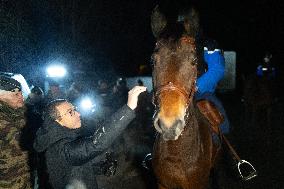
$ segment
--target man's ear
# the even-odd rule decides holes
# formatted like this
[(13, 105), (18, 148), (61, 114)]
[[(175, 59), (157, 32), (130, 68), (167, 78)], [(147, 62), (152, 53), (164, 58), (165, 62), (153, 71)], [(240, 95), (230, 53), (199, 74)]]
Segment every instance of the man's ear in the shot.
[(58, 106), (55, 107), (57, 114), (56, 118), (57, 117), (55, 120), (55, 121), (61, 125), (63, 124), (62, 121), (62, 117), (60, 116)]
[(63, 125), (62, 119), (61, 118), (58, 118), (54, 120), (61, 125)]

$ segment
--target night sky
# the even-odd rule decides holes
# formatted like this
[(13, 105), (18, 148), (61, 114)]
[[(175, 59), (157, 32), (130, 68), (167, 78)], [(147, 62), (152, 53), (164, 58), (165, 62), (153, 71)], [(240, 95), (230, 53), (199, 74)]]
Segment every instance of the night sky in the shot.
[[(40, 0), (11, 0), (1, 0), (0, 32), (1, 48), (0, 52), (1, 70), (5, 71), (22, 73), (25, 77), (38, 79), (42, 76), (46, 65), (54, 60), (63, 62), (73, 71), (92, 72), (102, 77), (114, 74), (130, 76), (139, 74), (139, 65), (148, 65), (155, 42), (150, 26), (150, 19), (151, 11), (158, 1), (112, 0), (60, 0), (56, 1)], [(205, 34), (209, 37), (217, 40), (225, 50), (232, 50), (237, 52), (237, 73), (247, 73), (252, 72), (266, 50), (271, 51), (274, 55), (273, 59), (276, 64), (280, 63), (284, 55), (283, 41), (284, 27), (283, 17), (284, 2), (279, 0), (224, 1), (208, 0), (194, 1), (200, 13), (202, 26)], [(150, 68), (143, 74), (150, 75)]]

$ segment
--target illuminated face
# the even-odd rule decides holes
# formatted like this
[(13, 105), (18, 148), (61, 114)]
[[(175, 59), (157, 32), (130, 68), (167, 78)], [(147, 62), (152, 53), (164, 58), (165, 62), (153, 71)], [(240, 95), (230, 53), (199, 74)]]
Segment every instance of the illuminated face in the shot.
[(272, 57), (272, 55), (270, 54), (266, 54), (263, 59), (265, 63), (269, 63)]
[(0, 94), (0, 100), (4, 102), (10, 106), (11, 107), (15, 109), (16, 109), (20, 108), (24, 106), (24, 102), (22, 93), (20, 89), (16, 88), (10, 91), (4, 91), (2, 90)]
[(271, 60), (270, 59), (269, 57), (264, 57), (264, 62), (267, 63)]
[(80, 113), (76, 111), (74, 106), (70, 103), (66, 102), (64, 102), (62, 103), (56, 107), (60, 115), (60, 116), (56, 121), (61, 125), (68, 128), (72, 129), (76, 129), (81, 127), (81, 124)]

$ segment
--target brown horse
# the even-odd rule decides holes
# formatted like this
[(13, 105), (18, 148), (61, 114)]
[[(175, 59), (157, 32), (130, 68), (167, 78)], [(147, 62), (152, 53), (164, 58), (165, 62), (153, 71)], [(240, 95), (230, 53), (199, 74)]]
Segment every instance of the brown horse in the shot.
[(205, 189), (208, 185), (210, 172), (215, 162), (217, 152), (217, 148), (212, 141), (212, 137), (208, 121), (203, 117), (193, 102), (193, 98), (195, 91), (195, 86), (197, 75), (197, 64), (199, 60), (196, 49), (196, 31), (198, 31), (198, 16), (196, 11), (192, 8), (184, 17), (182, 23), (167, 23), (165, 16), (161, 14), (157, 6), (152, 13), (152, 29), (157, 41), (155, 51), (152, 56), (153, 58), (153, 84), (155, 93), (153, 101), (156, 106), (156, 113), (154, 117), (154, 125), (159, 134), (156, 139), (153, 151), (153, 158), (152, 160), (154, 172), (158, 181), (159, 189)]
[(271, 127), (272, 123), (273, 109), (276, 104), (276, 90), (277, 86), (276, 85), (277, 81), (273, 78), (268, 77), (270, 76), (264, 75), (263, 77), (259, 77), (255, 75), (250, 75), (245, 79), (244, 93), (245, 117), (244, 121), (245, 121), (246, 128), (250, 129), (251, 134), (250, 135), (258, 133), (257, 130), (262, 130), (263, 136), (258, 134), (262, 141), (267, 141), (264, 144), (268, 145), (270, 142), (270, 137), (272, 129)]

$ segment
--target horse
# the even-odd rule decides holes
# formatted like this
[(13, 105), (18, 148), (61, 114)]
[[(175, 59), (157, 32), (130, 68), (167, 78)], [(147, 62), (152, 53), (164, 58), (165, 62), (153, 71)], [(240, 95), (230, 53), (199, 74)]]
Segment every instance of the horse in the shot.
[(195, 87), (197, 76), (197, 64), (202, 60), (198, 55), (196, 44), (196, 36), (199, 25), (198, 13), (193, 7), (183, 17), (183, 22), (167, 23), (166, 17), (161, 12), (157, 5), (152, 13), (151, 21), (152, 31), (157, 40), (152, 58), (153, 66), (152, 72), (154, 93), (153, 97), (153, 101), (156, 111), (153, 117), (153, 124), (158, 133), (153, 148), (152, 166), (157, 180), (159, 189), (204, 189), (208, 187), (210, 173), (216, 161), (219, 147), (215, 145), (213, 141), (209, 123), (199, 110), (194, 102)]
[(269, 77), (269, 75), (265, 75), (261, 77), (253, 74), (246, 77), (245, 81), (244, 90), (244, 94), (245, 118), (244, 120), (247, 128), (250, 128), (251, 134), (258, 133), (254, 132), (261, 129), (264, 135), (260, 137), (266, 141), (268, 145), (270, 138), (272, 127), (271, 129), (272, 119), (272, 115), (273, 109), (276, 104), (276, 90), (277, 86), (276, 85), (277, 81), (273, 78)]

